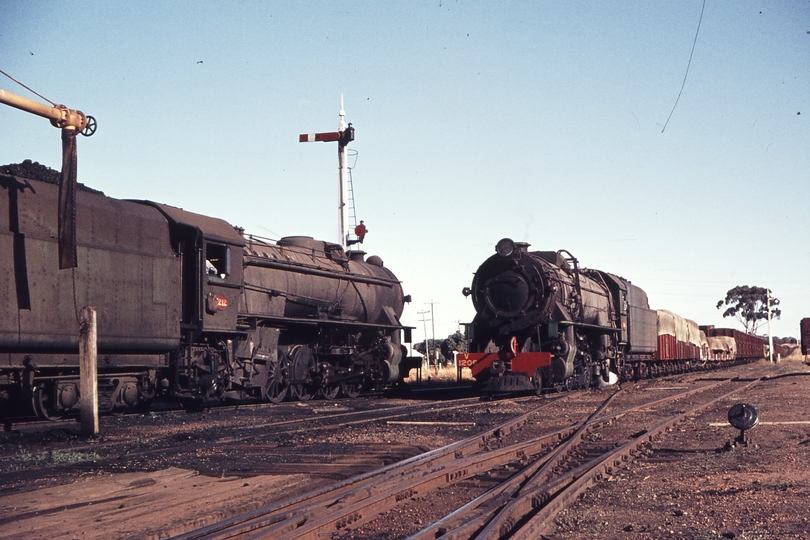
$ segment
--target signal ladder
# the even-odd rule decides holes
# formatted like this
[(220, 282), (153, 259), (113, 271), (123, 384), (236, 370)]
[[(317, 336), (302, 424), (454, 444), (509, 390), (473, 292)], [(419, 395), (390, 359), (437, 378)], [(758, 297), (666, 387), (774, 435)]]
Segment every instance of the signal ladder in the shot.
[[(353, 191), (352, 168), (347, 166), (348, 172), (348, 180), (347, 184), (348, 192), (348, 197), (347, 201), (348, 207), (349, 231), (349, 235), (352, 240), (356, 240), (357, 238), (354, 234), (354, 230), (358, 223), (357, 220), (355, 202)], [(356, 163), (357, 152), (353, 150), (349, 150), (349, 155), (355, 158)]]

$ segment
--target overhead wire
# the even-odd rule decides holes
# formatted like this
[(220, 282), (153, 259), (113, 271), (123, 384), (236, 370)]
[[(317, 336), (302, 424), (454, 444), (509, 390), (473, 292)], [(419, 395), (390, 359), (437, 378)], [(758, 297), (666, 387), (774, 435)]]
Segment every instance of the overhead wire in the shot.
[(24, 84), (19, 81), (5, 72), (0, 69), (0, 74), (4, 75), (21, 86), (42, 99), (54, 106), (58, 105), (54, 102), (46, 98), (40, 94)]
[(703, 3), (699, 20), (688, 63), (682, 85), (672, 109), (662, 129), (663, 134), (668, 123), (672, 116), (682, 94), (688, 75), (689, 70), (694, 52), (700, 28), (705, 7), (706, 0), (703, 0)]

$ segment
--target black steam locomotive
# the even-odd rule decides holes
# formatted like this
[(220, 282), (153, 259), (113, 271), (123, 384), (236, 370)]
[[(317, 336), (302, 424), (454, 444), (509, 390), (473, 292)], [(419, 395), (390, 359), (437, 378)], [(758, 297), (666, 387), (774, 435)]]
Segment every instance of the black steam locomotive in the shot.
[(0, 168), (0, 223), (7, 224), (0, 233), (0, 293), (7, 303), (0, 315), (0, 416), (8, 418), (34, 412), (41, 418), (55, 418), (77, 409), (79, 394), (78, 355), (78, 314), (84, 305), (97, 309), (99, 404), (108, 410), (148, 405), (157, 396), (173, 396), (194, 402), (225, 399), (282, 401), (287, 395), (304, 401), (318, 394), (330, 398), (397, 381), (405, 349), (400, 341), (404, 297), (400, 283), (379, 258), (307, 237), (288, 237), (276, 242), (249, 236), (224, 221), (155, 202), (116, 200), (94, 190), (79, 188), (76, 206), (78, 267), (58, 270), (56, 214), (59, 172), (27, 162)]
[(733, 330), (703, 327), (669, 312), (650, 310), (646, 293), (626, 279), (603, 271), (581, 268), (576, 258), (566, 251), (528, 251), (528, 245), (505, 238), (496, 243), (496, 254), (487, 259), (477, 270), (471, 287), (463, 290), (466, 297), (471, 295), (477, 314), (467, 329), (471, 353), (459, 355), (459, 366), (471, 368), (473, 375), (486, 391), (506, 391), (586, 388), (599, 382), (612, 383), (620, 379), (641, 378), (704, 366), (710, 362), (746, 361), (763, 357), (763, 343), (760, 338)]

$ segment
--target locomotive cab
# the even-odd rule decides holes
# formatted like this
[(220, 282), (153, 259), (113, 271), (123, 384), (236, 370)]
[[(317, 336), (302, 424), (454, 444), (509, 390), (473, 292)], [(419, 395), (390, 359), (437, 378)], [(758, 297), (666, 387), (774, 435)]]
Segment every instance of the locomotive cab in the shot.
[(223, 220), (200, 215), (167, 205), (146, 201), (141, 203), (157, 208), (168, 220), (172, 244), (181, 263), (180, 273), (181, 303), (181, 341), (179, 349), (172, 354), (170, 377), (161, 382), (162, 388), (178, 396), (194, 399), (220, 399), (224, 397), (242, 398), (260, 393), (260, 388), (252, 388), (253, 382), (264, 381), (266, 375), (263, 369), (254, 370), (246, 376), (241, 369), (234, 369), (232, 362), (235, 346), (245, 341), (245, 333), (237, 329), (238, 313), (242, 292), (242, 276), (241, 251), (244, 245), (242, 235), (233, 227)]
[(237, 319), (237, 307), (239, 303), (241, 288), (241, 264), (231, 265), (231, 252), (242, 248), (235, 244), (226, 244), (206, 239), (204, 246), (205, 274), (201, 293), (203, 300), (203, 330), (210, 331), (235, 331)]
[(147, 202), (161, 211), (169, 219), (173, 245), (182, 261), (182, 326), (197, 336), (202, 332), (236, 332), (237, 314), (242, 287), (241, 249), (245, 244), (241, 234), (224, 220), (200, 215), (167, 205)]

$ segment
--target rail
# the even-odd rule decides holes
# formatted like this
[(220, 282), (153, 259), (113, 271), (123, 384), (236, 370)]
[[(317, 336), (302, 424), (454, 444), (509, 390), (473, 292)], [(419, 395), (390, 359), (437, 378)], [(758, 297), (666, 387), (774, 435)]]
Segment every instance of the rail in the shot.
[(759, 379), (731, 390), (654, 424), (620, 445), (596, 449), (586, 443), (589, 434), (610, 425), (630, 412), (641, 411), (715, 390), (722, 385), (740, 383), (735, 379), (725, 379), (608, 414), (603, 412), (621, 392), (612, 395), (586, 419), (561, 429), (500, 447), (507, 433), (519, 432), (539, 409), (520, 416), (485, 433), (385, 468), (297, 498), (284, 501), (178, 537), (184, 540), (234, 538), (315, 539), (344, 533), (374, 519), (412, 497), (463, 481), (487, 471), (511, 466), (518, 469), (510, 478), (448, 516), (414, 535), (410, 540), (480, 538), (537, 538), (538, 531), (547, 531), (556, 513), (590, 485), (624, 461), (632, 458), (644, 445), (677, 423), (731, 394), (745, 390), (757, 383)]

